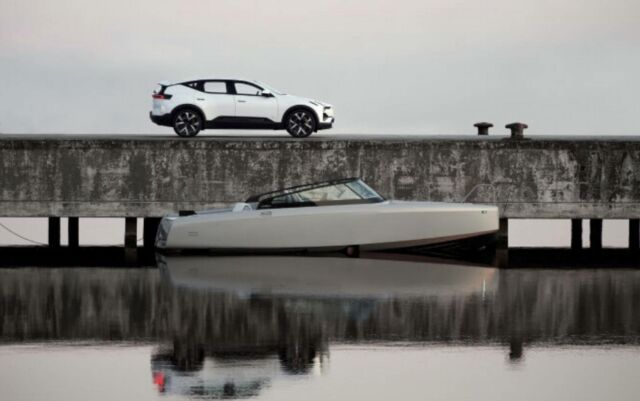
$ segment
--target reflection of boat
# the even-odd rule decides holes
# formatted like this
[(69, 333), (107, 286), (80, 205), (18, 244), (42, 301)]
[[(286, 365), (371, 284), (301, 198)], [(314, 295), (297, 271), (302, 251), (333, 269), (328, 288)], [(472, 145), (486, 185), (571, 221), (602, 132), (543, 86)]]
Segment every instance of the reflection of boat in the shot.
[(174, 285), (196, 288), (200, 287), (223, 292), (234, 292), (248, 294), (298, 295), (307, 296), (354, 298), (367, 298), (417, 296), (465, 295), (473, 293), (494, 290), (497, 285), (497, 269), (492, 268), (436, 263), (429, 263), (406, 260), (338, 257), (288, 256), (179, 256), (159, 255), (159, 266), (168, 273), (170, 280)]
[(216, 209), (179, 216), (173, 215), (164, 217), (157, 232), (156, 247), (166, 249), (200, 249), (246, 251), (321, 250), (332, 250), (355, 246), (365, 250), (395, 249), (444, 243), (491, 234), (498, 230), (498, 212), (496, 206), (427, 202), (403, 202), (386, 200), (359, 179), (344, 179), (294, 187), (251, 197), (244, 203), (238, 203), (228, 209)]

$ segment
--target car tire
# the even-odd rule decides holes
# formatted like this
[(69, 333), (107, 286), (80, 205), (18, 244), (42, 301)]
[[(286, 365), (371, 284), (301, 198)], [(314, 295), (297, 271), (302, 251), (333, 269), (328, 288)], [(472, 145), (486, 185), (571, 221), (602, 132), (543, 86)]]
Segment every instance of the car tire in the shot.
[(202, 130), (203, 120), (200, 113), (190, 108), (185, 108), (180, 110), (175, 114), (173, 122), (173, 127), (176, 134), (182, 137), (194, 137)]
[(310, 111), (303, 109), (297, 109), (287, 114), (285, 121), (285, 128), (290, 135), (297, 138), (303, 138), (307, 137), (316, 131), (316, 122), (314, 117)]

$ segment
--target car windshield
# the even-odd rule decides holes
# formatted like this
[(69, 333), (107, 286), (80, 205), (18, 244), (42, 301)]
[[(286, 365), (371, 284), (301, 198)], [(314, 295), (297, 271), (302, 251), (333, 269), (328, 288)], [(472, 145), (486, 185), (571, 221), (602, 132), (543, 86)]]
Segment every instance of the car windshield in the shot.
[(255, 81), (253, 82), (257, 84), (260, 86), (264, 89), (268, 89), (271, 93), (273, 93), (277, 95), (284, 95), (286, 94), (274, 88), (269, 85), (259, 81)]
[(294, 207), (319, 206), (352, 204), (375, 203), (384, 201), (384, 198), (378, 194), (358, 178), (350, 178), (349, 179), (337, 180), (298, 186), (284, 189), (250, 197), (246, 203), (258, 203), (257, 208), (260, 209)]

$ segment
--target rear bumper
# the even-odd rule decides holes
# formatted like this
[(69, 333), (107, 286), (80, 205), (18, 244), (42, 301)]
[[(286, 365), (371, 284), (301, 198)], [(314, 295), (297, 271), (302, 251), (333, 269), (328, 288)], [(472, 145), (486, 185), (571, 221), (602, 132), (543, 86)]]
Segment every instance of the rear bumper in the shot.
[(165, 126), (172, 126), (172, 121), (171, 114), (158, 115), (154, 115), (151, 111), (149, 114), (151, 121), (158, 125)]

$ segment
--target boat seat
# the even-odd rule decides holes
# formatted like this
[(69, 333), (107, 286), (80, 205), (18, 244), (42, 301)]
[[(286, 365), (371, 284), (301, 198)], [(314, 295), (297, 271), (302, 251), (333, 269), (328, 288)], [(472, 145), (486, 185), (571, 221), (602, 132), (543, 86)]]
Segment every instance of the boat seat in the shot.
[(251, 205), (247, 203), (239, 202), (234, 204), (232, 211), (233, 212), (251, 211), (252, 209)]

